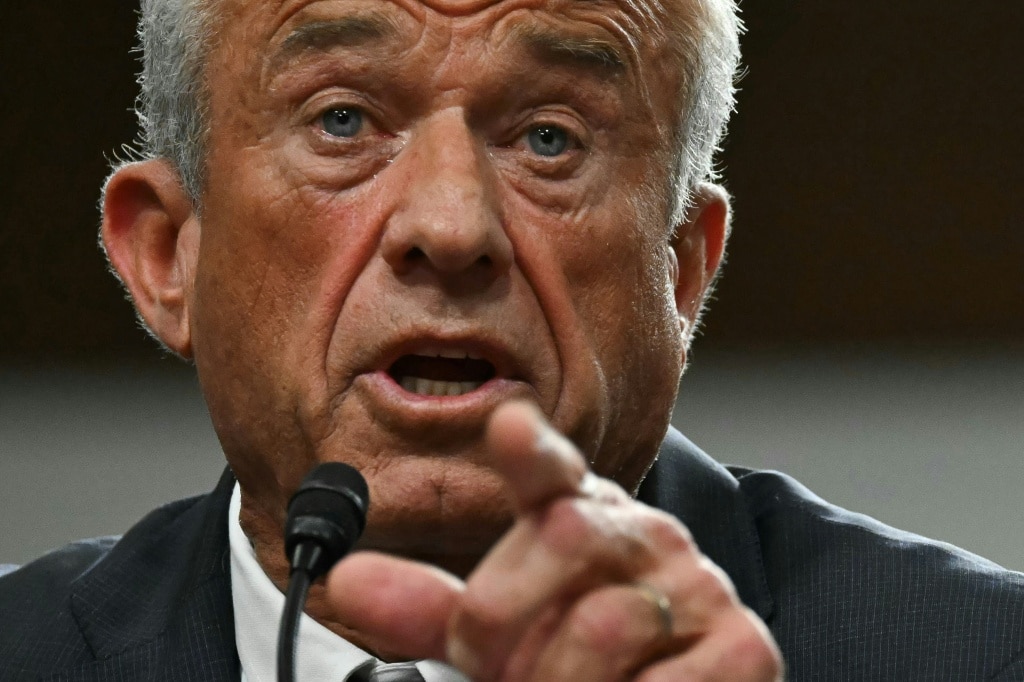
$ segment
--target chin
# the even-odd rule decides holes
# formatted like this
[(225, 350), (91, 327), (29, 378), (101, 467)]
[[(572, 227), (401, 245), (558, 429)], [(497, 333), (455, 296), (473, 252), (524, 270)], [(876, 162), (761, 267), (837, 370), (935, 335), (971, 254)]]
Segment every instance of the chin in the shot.
[(437, 460), (406, 462), (400, 467), (389, 467), (370, 478), (371, 500), (367, 527), (359, 546), (363, 549), (371, 549), (436, 563), (443, 557), (482, 556), (510, 526), (513, 520), (513, 508), (503, 482), (491, 469), (462, 460)]
[(379, 529), (368, 528), (356, 549), (375, 551), (429, 564), (443, 569), (462, 578), (468, 576), (506, 531), (512, 522), (511, 515), (504, 523), (485, 527), (481, 523), (469, 528), (463, 524), (430, 526), (425, 524), (395, 525)]

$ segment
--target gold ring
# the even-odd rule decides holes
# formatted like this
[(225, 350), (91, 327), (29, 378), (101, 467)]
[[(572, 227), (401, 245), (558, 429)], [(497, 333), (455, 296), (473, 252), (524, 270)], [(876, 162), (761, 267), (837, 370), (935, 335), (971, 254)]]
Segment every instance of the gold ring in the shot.
[(674, 626), (674, 617), (671, 608), (671, 603), (668, 597), (664, 592), (645, 582), (639, 581), (633, 584), (646, 601), (650, 603), (656, 609), (658, 616), (658, 620), (664, 637), (667, 639), (672, 638)]

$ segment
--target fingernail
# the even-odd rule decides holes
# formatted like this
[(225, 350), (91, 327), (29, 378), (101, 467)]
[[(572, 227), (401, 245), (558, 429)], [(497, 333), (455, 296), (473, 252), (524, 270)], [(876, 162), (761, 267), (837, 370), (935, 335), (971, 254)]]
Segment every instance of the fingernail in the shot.
[(590, 471), (584, 473), (579, 485), (579, 494), (583, 497), (597, 497), (598, 490), (600, 485), (600, 480), (598, 476)]
[(537, 452), (556, 456), (560, 454), (562, 450), (562, 437), (550, 427), (542, 425), (539, 430), (534, 443), (534, 448)]

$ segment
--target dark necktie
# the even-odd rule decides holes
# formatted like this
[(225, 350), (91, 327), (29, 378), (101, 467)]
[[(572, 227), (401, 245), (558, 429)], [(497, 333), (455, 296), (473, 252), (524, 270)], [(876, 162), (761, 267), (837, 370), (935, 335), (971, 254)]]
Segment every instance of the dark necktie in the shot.
[(402, 662), (404, 663), (384, 664), (378, 665), (370, 671), (368, 678), (368, 682), (425, 682), (421, 674), (413, 662)]

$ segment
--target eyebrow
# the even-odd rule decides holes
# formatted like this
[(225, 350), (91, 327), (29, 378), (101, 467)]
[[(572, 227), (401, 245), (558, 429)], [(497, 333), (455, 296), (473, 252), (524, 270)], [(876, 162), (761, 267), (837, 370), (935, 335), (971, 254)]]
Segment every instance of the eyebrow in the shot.
[(273, 56), (271, 62), (275, 67), (307, 51), (326, 52), (338, 47), (358, 47), (393, 37), (397, 34), (397, 29), (390, 19), (380, 13), (367, 13), (350, 16), (328, 21), (318, 21), (299, 26), (290, 33)]
[(618, 74), (626, 71), (626, 63), (617, 47), (612, 42), (596, 37), (579, 37), (546, 30), (538, 26), (520, 25), (513, 28), (513, 37), (522, 42), (530, 52), (543, 61), (551, 63), (576, 65), (588, 69), (601, 71), (610, 74)]

